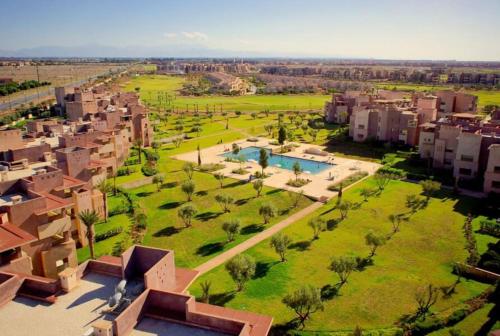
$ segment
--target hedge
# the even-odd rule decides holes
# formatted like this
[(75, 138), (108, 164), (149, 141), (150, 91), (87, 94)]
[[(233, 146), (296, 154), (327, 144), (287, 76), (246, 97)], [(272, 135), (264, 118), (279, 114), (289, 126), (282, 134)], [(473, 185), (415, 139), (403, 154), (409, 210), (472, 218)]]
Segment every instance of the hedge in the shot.
[(123, 228), (121, 227), (116, 227), (118, 228), (111, 229), (105, 232), (98, 234), (95, 235), (95, 242), (98, 242), (109, 238), (115, 236), (119, 234), (123, 231)]

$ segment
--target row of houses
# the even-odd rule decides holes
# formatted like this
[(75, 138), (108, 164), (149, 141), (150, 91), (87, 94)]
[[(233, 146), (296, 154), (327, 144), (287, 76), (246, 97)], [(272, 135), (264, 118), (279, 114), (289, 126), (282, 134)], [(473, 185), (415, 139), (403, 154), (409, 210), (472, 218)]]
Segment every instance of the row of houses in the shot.
[(325, 121), (337, 123), (349, 123), (349, 134), (355, 142), (377, 141), (404, 144), (413, 147), (417, 147), (421, 158), (430, 160), (434, 168), (452, 170), (454, 177), (458, 180), (484, 178), (483, 191), (488, 192), (500, 192), (500, 156), (498, 152), (498, 144), (500, 144), (500, 116), (498, 111), (486, 122), (477, 113), (477, 97), (466, 93), (445, 90), (437, 91), (432, 94), (402, 92), (398, 91), (379, 90), (375, 92), (346, 91), (342, 94), (334, 94), (331, 101), (325, 104)]
[[(78, 265), (77, 248), (88, 245), (87, 228), (78, 216), (84, 211), (96, 211), (103, 220), (107, 215), (106, 197), (96, 188), (100, 182), (116, 172), (128, 156), (132, 145), (138, 141), (149, 147), (154, 136), (148, 112), (135, 93), (113, 93), (101, 86), (89, 90), (56, 88), (57, 108), (66, 115), (67, 119), (28, 120), (24, 131), (17, 129), (0, 129), (0, 323), (5, 334), (70, 335), (143, 335), (151, 327), (153, 332), (184, 334), (266, 336), (273, 322), (271, 317), (219, 307), (197, 302), (187, 289), (197, 276), (197, 271), (175, 267), (174, 251), (138, 246), (132, 246), (119, 257), (104, 256)], [(122, 288), (119, 298), (117, 288)]]

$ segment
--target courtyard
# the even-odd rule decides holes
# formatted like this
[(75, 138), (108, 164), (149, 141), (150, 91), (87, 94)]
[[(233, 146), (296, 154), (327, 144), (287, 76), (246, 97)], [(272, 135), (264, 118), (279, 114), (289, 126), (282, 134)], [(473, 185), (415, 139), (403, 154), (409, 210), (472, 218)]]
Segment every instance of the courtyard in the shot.
[[(306, 144), (292, 143), (292, 151), (285, 154), (272, 154), (270, 159), (277, 156), (286, 161), (281, 164), (270, 165), (264, 172), (270, 176), (264, 179), (264, 184), (271, 187), (297, 192), (302, 190), (306, 196), (316, 199), (329, 199), (337, 195), (337, 192), (328, 190), (328, 186), (333, 183), (339, 183), (355, 173), (360, 172), (365, 172), (369, 175), (374, 174), (380, 166), (376, 163), (335, 156), (325, 152), (323, 146)], [(219, 172), (228, 177), (245, 181), (251, 180), (250, 176), (262, 169), (256, 160), (252, 159), (244, 161), (243, 168), (249, 173), (241, 174), (232, 172), (241, 166), (241, 163), (227, 161), (224, 155), (231, 152), (231, 144), (225, 143), (200, 150), (201, 159), (203, 163), (218, 163), (226, 165)], [(276, 152), (280, 146), (271, 144), (273, 140), (265, 138), (254, 138), (258, 141), (241, 140), (233, 142), (243, 150), (250, 148), (265, 148), (271, 152)], [(287, 185), (287, 181), (296, 179), (295, 173), (290, 168), (294, 162), (300, 162), (302, 171), (300, 177), (310, 182), (301, 187), (294, 187)], [(174, 156), (175, 159), (196, 163), (198, 159), (198, 151), (193, 151)], [(311, 154), (307, 152), (318, 153), (320, 154)], [(317, 172), (312, 171), (316, 168)]]

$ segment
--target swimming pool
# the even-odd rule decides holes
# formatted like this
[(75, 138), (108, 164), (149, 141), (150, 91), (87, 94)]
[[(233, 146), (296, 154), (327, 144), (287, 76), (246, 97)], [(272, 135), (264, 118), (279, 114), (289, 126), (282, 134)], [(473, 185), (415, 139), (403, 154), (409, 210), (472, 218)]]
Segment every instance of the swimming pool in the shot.
[[(307, 171), (312, 174), (316, 174), (321, 172), (334, 166), (334, 164), (327, 163), (311, 160), (300, 158), (290, 157), (290, 156), (274, 154), (271, 156), (271, 149), (264, 148), (268, 154), (268, 162), (269, 166), (277, 167), (289, 170), (293, 170), (293, 166), (295, 162), (299, 162), (303, 172)], [(260, 147), (251, 146), (246, 148), (241, 149), (238, 155), (233, 154), (232, 152), (227, 152), (220, 155), (224, 157), (235, 159), (240, 156), (246, 161), (254, 160), (254, 161), (258, 162), (260, 154)]]

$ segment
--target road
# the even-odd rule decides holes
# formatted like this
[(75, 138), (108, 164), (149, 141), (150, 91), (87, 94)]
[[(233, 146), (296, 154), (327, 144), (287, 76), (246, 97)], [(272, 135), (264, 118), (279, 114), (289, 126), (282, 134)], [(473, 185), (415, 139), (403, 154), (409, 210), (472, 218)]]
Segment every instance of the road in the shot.
[[(5, 103), (0, 103), (0, 111), (8, 110), (14, 108), (23, 104), (29, 104), (30, 102), (49, 97), (54, 95), (54, 88), (44, 89), (41, 86), (39, 93), (32, 94), (15, 98)], [(76, 87), (93, 80), (100, 76), (110, 74), (107, 70), (106, 72), (100, 73), (85, 79), (69, 83), (64, 86), (66, 87)], [(116, 71), (112, 73), (117, 73)]]

